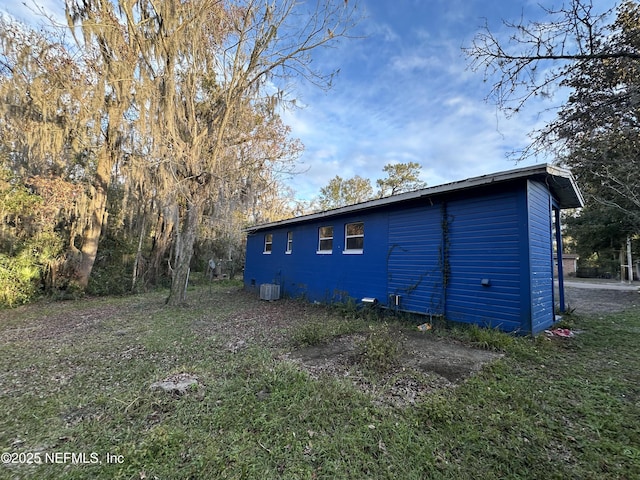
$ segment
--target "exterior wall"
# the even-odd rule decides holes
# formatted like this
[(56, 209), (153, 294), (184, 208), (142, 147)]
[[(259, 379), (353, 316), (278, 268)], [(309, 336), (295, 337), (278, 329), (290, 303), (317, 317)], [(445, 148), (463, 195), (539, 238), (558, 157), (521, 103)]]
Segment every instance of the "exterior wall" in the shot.
[[(343, 301), (374, 297), (383, 305), (394, 309), (393, 296), (400, 295), (399, 310), (431, 315), (443, 315), (450, 320), (523, 333), (538, 333), (554, 321), (553, 303), (552, 254), (550, 192), (544, 184), (523, 180), (490, 188), (467, 190), (443, 197), (415, 200), (411, 203), (335, 216), (259, 231), (248, 236), (245, 275), (245, 286), (257, 290), (262, 283), (278, 283), (283, 295), (321, 302)], [(346, 223), (364, 221), (364, 248), (361, 254), (344, 254)], [(318, 254), (318, 229), (323, 226), (334, 226), (333, 250), (330, 254)], [(263, 253), (265, 233), (274, 235), (271, 254)], [(292, 253), (285, 253), (288, 230), (294, 233)]]
[[(247, 254), (244, 278), (246, 287), (258, 289), (261, 283), (276, 283), (281, 285), (281, 294), (294, 298), (303, 297), (310, 301), (326, 302), (354, 300), (359, 300), (364, 297), (374, 297), (382, 302), (386, 302), (387, 280), (386, 271), (388, 218), (385, 212), (339, 217), (332, 217), (322, 220), (250, 234), (247, 239)], [(364, 220), (364, 246), (362, 254), (352, 254), (344, 253), (345, 237), (345, 224)], [(334, 226), (333, 250), (331, 254), (318, 254), (318, 229), (323, 226)], [(266, 233), (273, 233), (273, 245), (271, 254), (264, 254), (264, 237)], [(285, 253), (288, 231), (293, 232), (293, 246), (291, 254)]]
[(528, 231), (529, 243), (530, 287), (531, 296), (530, 303), (532, 307), (531, 322), (531, 333), (535, 334), (549, 327), (554, 322), (553, 283), (553, 254), (552, 235), (551, 196), (545, 185), (538, 182), (528, 181), (528, 203), (529, 225)]
[[(526, 290), (527, 263), (526, 258), (526, 202), (522, 187), (480, 196), (470, 196), (449, 202), (447, 207), (448, 219), (448, 229), (449, 275), (446, 298), (446, 317), (450, 320), (477, 324), (486, 327), (496, 327), (506, 331), (526, 331), (529, 318), (528, 296), (522, 293)], [(488, 285), (482, 285), (483, 280), (488, 281)]]
[[(388, 268), (388, 295), (399, 296), (399, 309), (423, 314), (444, 315), (442, 262), (442, 205), (422, 205), (389, 213)], [(393, 300), (391, 306), (396, 306)]]
[[(576, 275), (577, 269), (577, 261), (579, 257), (575, 254), (571, 254), (563, 253), (562, 257), (563, 273), (564, 277), (571, 277)], [(554, 254), (554, 277), (558, 277), (558, 263), (557, 256), (558, 255)]]

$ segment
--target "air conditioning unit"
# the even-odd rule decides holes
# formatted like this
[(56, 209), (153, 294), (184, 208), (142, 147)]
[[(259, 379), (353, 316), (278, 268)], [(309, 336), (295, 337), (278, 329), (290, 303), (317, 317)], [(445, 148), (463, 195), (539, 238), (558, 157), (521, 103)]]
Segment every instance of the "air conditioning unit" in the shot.
[(274, 284), (260, 284), (260, 299), (263, 300), (269, 300), (267, 301), (278, 300), (280, 297), (280, 285)]

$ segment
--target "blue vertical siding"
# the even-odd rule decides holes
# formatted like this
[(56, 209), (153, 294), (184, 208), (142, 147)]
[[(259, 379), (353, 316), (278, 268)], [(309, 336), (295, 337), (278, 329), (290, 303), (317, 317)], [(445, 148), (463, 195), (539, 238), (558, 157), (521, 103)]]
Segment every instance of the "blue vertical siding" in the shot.
[(528, 181), (528, 210), (529, 220), (528, 224), (529, 250), (531, 321), (531, 333), (535, 334), (547, 328), (553, 323), (554, 317), (553, 292), (553, 268), (551, 198), (550, 194), (546, 186), (540, 182)]
[[(447, 284), (446, 303), (446, 316), (450, 320), (477, 324), (481, 326), (496, 327), (506, 331), (522, 331), (528, 316), (523, 310), (522, 278), (527, 272), (523, 271), (522, 258), (526, 259), (526, 238), (522, 238), (523, 230), (519, 225), (526, 222), (525, 198), (521, 188), (504, 192), (455, 200), (448, 203), (448, 252), (450, 273)], [(483, 278), (489, 281), (489, 286), (482, 285)]]
[(441, 256), (442, 233), (441, 222), (441, 207), (437, 205), (427, 205), (389, 213), (388, 278), (389, 295), (400, 295), (399, 309), (416, 313), (440, 315), (444, 314)]
[[(393, 308), (390, 297), (400, 295), (399, 310), (431, 315), (443, 315), (450, 320), (521, 333), (537, 333), (551, 325), (554, 319), (551, 211), (552, 194), (544, 183), (525, 178), (507, 184), (467, 190), (359, 211), (299, 221), (291, 224), (261, 229), (248, 235), (244, 279), (247, 288), (258, 290), (260, 283), (279, 283), (283, 295), (321, 302), (359, 300), (364, 297), (375, 297), (383, 305)], [(345, 254), (345, 224), (364, 221), (364, 248), (361, 254)], [(330, 254), (318, 254), (318, 228), (331, 225), (334, 230), (333, 249)], [(265, 233), (272, 235), (272, 253), (263, 254)], [(293, 249), (287, 254), (287, 234), (293, 231)]]

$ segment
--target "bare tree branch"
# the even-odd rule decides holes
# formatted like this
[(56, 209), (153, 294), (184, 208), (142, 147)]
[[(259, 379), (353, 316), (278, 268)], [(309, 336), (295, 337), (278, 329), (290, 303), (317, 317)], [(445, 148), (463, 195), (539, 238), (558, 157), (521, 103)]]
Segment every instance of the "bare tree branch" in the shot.
[(522, 19), (517, 23), (503, 21), (504, 27), (512, 32), (508, 38), (503, 40), (490, 30), (486, 22), (481, 32), (476, 35), (470, 47), (462, 49), (470, 59), (470, 69), (483, 73), (486, 82), (493, 82), (487, 98), (496, 102), (498, 106), (508, 112), (518, 112), (527, 101), (536, 96), (548, 96), (562, 81), (569, 74), (583, 62), (619, 58), (640, 58), (636, 51), (611, 51), (603, 40), (609, 31), (607, 22), (614, 9), (599, 14), (593, 13), (593, 3), (589, 0), (571, 0), (569, 6), (558, 9), (543, 9), (549, 18), (547, 22), (526, 22)]

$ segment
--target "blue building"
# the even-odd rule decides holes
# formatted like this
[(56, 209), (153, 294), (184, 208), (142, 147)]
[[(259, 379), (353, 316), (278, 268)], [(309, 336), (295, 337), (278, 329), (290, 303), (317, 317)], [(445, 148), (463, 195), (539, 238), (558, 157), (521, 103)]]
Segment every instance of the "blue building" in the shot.
[(562, 250), (555, 251), (555, 245), (561, 245), (560, 209), (582, 207), (583, 199), (570, 172), (554, 166), (543, 164), (478, 177), (299, 217), (256, 226), (248, 231), (244, 278), (245, 288), (259, 290), (264, 283), (288, 297), (302, 297), (310, 301), (331, 302), (352, 300), (378, 303), (381, 307), (427, 315), (442, 316), (452, 321), (471, 323), (523, 334), (535, 334), (549, 327), (555, 320), (554, 304), (565, 306), (561, 272), (558, 277), (560, 284), (558, 298), (554, 298), (554, 252), (559, 256), (558, 265), (562, 265)]

